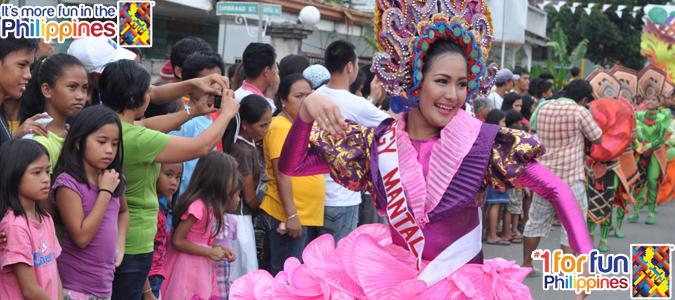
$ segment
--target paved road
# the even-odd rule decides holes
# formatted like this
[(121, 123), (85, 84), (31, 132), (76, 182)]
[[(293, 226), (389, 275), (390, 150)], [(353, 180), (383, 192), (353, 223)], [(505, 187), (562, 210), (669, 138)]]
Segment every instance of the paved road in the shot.
[[(648, 225), (644, 224), (646, 217), (646, 208), (644, 208), (641, 214), (639, 223), (630, 223), (624, 221), (623, 230), (626, 238), (618, 239), (610, 235), (609, 242), (610, 253), (618, 253), (629, 254), (629, 245), (632, 243), (668, 243), (675, 244), (675, 200), (663, 205), (659, 209), (656, 218), (657, 225)], [(506, 246), (498, 246), (483, 244), (484, 254), (486, 258), (500, 257), (511, 260), (515, 260), (520, 264), (522, 263), (523, 249), (522, 244)], [(526, 285), (530, 288), (532, 295), (535, 300), (543, 299), (547, 300), (572, 299), (573, 295), (571, 292), (551, 291), (544, 291), (542, 287), (542, 277), (536, 278), (529, 278), (525, 281)], [(590, 300), (601, 299), (630, 299), (629, 292), (625, 291), (612, 292), (602, 291), (596, 291), (586, 298)], [(538, 248), (545, 249), (555, 249), (559, 248), (560, 227), (554, 227), (548, 238), (544, 238)], [(596, 241), (599, 240), (599, 225), (596, 229)], [(535, 262), (535, 267), (541, 269), (541, 262)], [(597, 248), (597, 241), (595, 245)]]

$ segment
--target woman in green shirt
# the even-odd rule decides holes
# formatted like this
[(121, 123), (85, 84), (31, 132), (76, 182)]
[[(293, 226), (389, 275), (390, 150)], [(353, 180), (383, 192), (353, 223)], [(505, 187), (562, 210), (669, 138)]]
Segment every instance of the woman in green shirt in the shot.
[[(117, 112), (122, 121), (122, 133), (124, 142), (123, 157), (123, 169), (128, 184), (125, 195), (130, 214), (130, 223), (127, 235), (125, 255), (121, 265), (116, 270), (113, 285), (113, 299), (139, 299), (145, 292), (152, 293), (146, 281), (152, 261), (153, 241), (156, 229), (158, 206), (156, 190), (156, 183), (160, 168), (158, 163), (174, 163), (186, 161), (207, 155), (214, 147), (223, 134), (228, 123), (238, 110), (238, 105), (231, 90), (222, 91), (221, 113), (211, 126), (194, 139), (178, 136), (170, 136), (161, 132), (134, 125), (134, 121), (142, 117), (148, 105), (150, 97), (150, 75), (146, 69), (130, 60), (121, 60), (107, 65), (100, 79), (99, 87), (104, 104)], [(213, 102), (213, 96), (205, 96), (197, 101)], [(188, 108), (185, 112), (189, 116), (191, 112)]]

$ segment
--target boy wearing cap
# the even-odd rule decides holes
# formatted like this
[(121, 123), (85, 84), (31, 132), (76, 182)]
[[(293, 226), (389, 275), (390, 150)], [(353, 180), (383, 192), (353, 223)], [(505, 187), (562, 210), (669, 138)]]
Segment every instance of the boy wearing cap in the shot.
[(501, 109), (504, 95), (508, 92), (513, 89), (515, 85), (513, 79), (514, 81), (514, 76), (512, 72), (508, 69), (502, 69), (497, 72), (495, 79), (495, 84), (496, 88), (488, 97), (490, 100), (490, 104), (493, 108), (497, 109)]
[[(12, 33), (6, 38), (0, 39), (0, 105), (8, 98), (15, 99), (19, 99), (25, 90), (28, 82), (31, 78), (30, 66), (33, 62), (35, 58), (35, 53), (38, 45), (37, 40), (20, 38), (16, 38)], [(7, 124), (0, 120), (0, 145), (4, 142), (12, 139), (12, 135)]]

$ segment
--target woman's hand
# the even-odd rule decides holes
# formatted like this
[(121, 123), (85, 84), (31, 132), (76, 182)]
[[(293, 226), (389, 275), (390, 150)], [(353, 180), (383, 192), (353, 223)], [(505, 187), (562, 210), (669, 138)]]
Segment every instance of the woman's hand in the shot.
[(284, 235), (287, 234), (291, 237), (294, 238), (298, 238), (302, 236), (302, 227), (300, 223), (299, 219), (296, 215), (296, 217), (290, 219), (285, 222), (280, 222), (276, 230), (280, 235)]
[(189, 80), (193, 87), (193, 91), (201, 91), (202, 93), (219, 96), (223, 94), (223, 91), (229, 89), (229, 81), (228, 77), (217, 74), (212, 74), (207, 76), (193, 79)]
[(223, 114), (230, 114), (230, 116), (233, 116), (237, 114), (239, 109), (239, 103), (235, 98), (234, 93), (233, 91), (228, 89), (228, 90), (223, 91), (221, 104), (221, 108), (220, 113)]
[(47, 131), (46, 127), (37, 122), (38, 119), (45, 118), (50, 118), (49, 114), (41, 113), (33, 116), (23, 122), (19, 128), (15, 131), (14, 136), (18, 138), (22, 137), (28, 134), (32, 134), (44, 136), (47, 136)]
[(294, 217), (289, 219), (285, 222), (288, 235), (291, 237), (296, 239), (301, 237), (302, 235), (302, 227), (298, 216), (297, 215)]
[(317, 93), (313, 93), (306, 98), (303, 102), (299, 113), (301, 118), (304, 122), (309, 123), (316, 121), (322, 130), (326, 131), (333, 135), (340, 135), (344, 136), (344, 131), (347, 126), (347, 124), (342, 116), (341, 112), (337, 105), (325, 97)]

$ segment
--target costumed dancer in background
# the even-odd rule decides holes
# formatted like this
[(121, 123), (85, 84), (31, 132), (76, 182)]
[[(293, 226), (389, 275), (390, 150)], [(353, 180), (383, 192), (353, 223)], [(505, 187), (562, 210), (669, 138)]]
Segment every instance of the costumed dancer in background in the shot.
[[(617, 158), (619, 166), (613, 169), (616, 174), (620, 184), (618, 184), (614, 200), (614, 206), (616, 206), (616, 216), (614, 226), (615, 238), (623, 238), (622, 227), (626, 211), (629, 203), (635, 204), (636, 202), (633, 196), (639, 177), (635, 152), (633, 148), (633, 143), (631, 142), (622, 155)], [(632, 69), (621, 66), (615, 66), (610, 70), (610, 74), (619, 81), (620, 87), (619, 98), (626, 99), (635, 108), (638, 104), (637, 90), (638, 82), (638, 72)], [(635, 124), (630, 139), (634, 141), (637, 133)], [(630, 120), (635, 120), (634, 113)]]
[(667, 156), (668, 164), (666, 172), (666, 176), (659, 189), (659, 193), (657, 199), (657, 205), (673, 200), (675, 197), (675, 124), (675, 89), (672, 84), (669, 84), (664, 87), (664, 96), (662, 104), (670, 119), (670, 126), (666, 143), (667, 149)]
[(648, 216), (645, 224), (655, 224), (656, 204), (659, 182), (665, 175), (667, 160), (666, 148), (664, 146), (670, 125), (670, 117), (669, 112), (665, 113), (660, 109), (660, 99), (663, 98), (662, 91), (666, 78), (665, 73), (652, 65), (648, 65), (639, 73), (638, 94), (643, 100), (646, 110), (637, 113), (637, 132), (636, 151), (639, 155), (638, 160), (638, 167), (640, 171), (637, 194), (635, 196), (637, 203), (633, 212), (628, 218), (629, 222), (638, 222), (640, 208), (646, 203), (648, 209)]
[(600, 239), (598, 249), (601, 253), (609, 251), (608, 238), (612, 228), (612, 212), (615, 199), (620, 183), (624, 190), (631, 190), (630, 186), (623, 175), (620, 157), (632, 143), (632, 134), (635, 129), (635, 113), (630, 102), (620, 97), (621, 87), (621, 82), (602, 68), (598, 68), (586, 78), (593, 87), (594, 100), (588, 105), (596, 122), (604, 133), (598, 144), (589, 145), (586, 158), (586, 172), (588, 180), (586, 187), (588, 198), (588, 213), (587, 218), (590, 235), (594, 235), (596, 225), (600, 225)]
[[(644, 25), (641, 40), (641, 54), (649, 58), (651, 63), (666, 73), (666, 82), (663, 89), (664, 103), (672, 112), (675, 107), (675, 101), (673, 91), (673, 84), (675, 84), (675, 19), (673, 6), (661, 5), (647, 5), (645, 8), (646, 13), (643, 19)], [(671, 163), (675, 157), (675, 122), (671, 122), (670, 138), (667, 143), (669, 148), (667, 157), (670, 162), (666, 174), (665, 180), (659, 189), (659, 195), (657, 199), (657, 204), (672, 200), (675, 196), (675, 163)], [(671, 120), (675, 118), (671, 112)]]
[[(386, 212), (390, 225), (370, 224), (359, 227), (336, 245), (331, 235), (323, 235), (309, 244), (302, 254), (304, 264), (290, 257), (275, 278), (262, 270), (246, 275), (235, 282), (230, 293), (231, 299), (315, 297), (349, 299), (419, 299), (498, 298), (531, 299), (530, 291), (522, 282), (530, 270), (500, 258), (482, 260), (480, 196), (487, 186), (495, 187), (521, 184), (546, 198), (556, 209), (561, 222), (569, 233), (570, 245), (576, 252), (587, 253), (593, 248), (585, 220), (570, 188), (535, 159), (544, 151), (533, 137), (521, 131), (483, 123), (469, 116), (461, 107), (475, 94), (489, 92), (496, 69), (486, 65), (490, 45), (492, 28), (486, 0), (450, 1), (383, 0), (377, 2), (375, 32), (380, 49), (387, 53), (377, 53), (373, 64), (375, 73), (390, 94), (395, 95), (391, 103), (393, 110), (402, 113), (399, 120), (387, 119), (376, 128), (367, 128), (344, 121), (338, 108), (329, 100), (315, 93), (304, 101), (284, 146), (279, 169), (290, 176), (328, 173), (339, 183), (355, 191), (369, 189), (379, 211)], [(322, 130), (312, 128), (315, 121)]]

